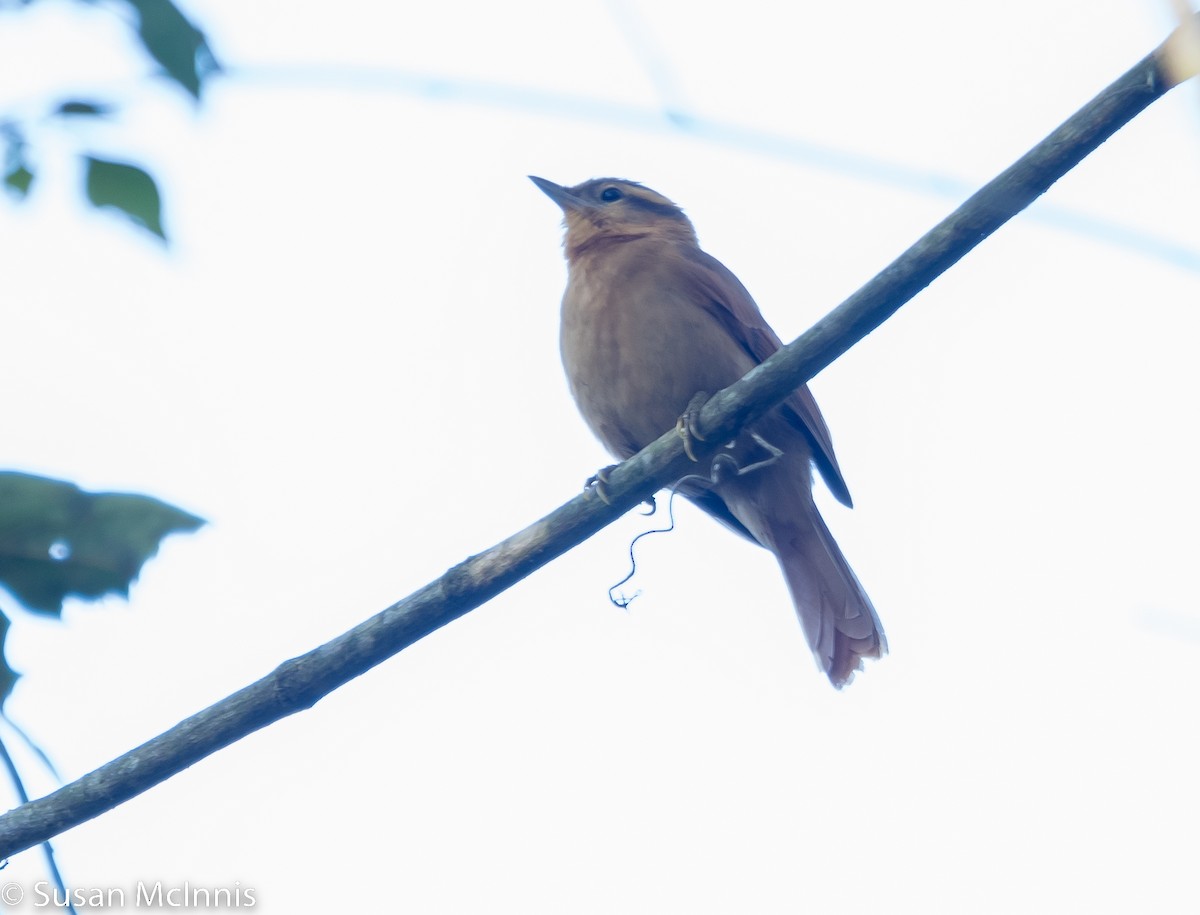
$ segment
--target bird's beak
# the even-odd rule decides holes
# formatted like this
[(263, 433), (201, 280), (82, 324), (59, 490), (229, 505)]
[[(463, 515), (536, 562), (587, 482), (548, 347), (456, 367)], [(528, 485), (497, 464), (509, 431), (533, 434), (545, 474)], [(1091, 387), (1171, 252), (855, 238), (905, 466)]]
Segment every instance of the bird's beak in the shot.
[(566, 212), (587, 210), (594, 208), (589, 202), (573, 194), (569, 189), (543, 178), (529, 175), (530, 180)]

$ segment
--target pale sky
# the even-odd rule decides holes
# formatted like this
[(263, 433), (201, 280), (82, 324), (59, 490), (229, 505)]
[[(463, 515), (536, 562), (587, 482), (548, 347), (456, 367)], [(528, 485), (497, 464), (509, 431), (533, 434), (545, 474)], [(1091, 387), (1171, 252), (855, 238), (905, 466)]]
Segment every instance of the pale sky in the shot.
[[(820, 4), (621, 2), (420, 5), (197, 2), (186, 4), (229, 71), (194, 112), (175, 86), (149, 81), (123, 27), (103, 8), (46, 1), (0, 17), (0, 112), (31, 114), (67, 95), (106, 93), (128, 106), (113, 123), (36, 128), (39, 181), (27, 204), (3, 203), (6, 417), (1, 466), (157, 496), (210, 520), (198, 535), (171, 538), (126, 601), (69, 605), (62, 625), (13, 612), (7, 659), (24, 674), (6, 709), (74, 779), (360, 621), (568, 499), (608, 458), (574, 411), (557, 357), (558, 305), (565, 278), (559, 212), (524, 176), (570, 184), (601, 174), (639, 179), (685, 206), (705, 248), (737, 272), (784, 340), (796, 336), (1164, 38), (1169, 4), (1138, 0)], [(1200, 260), (1200, 87), (1175, 89), (814, 382), (857, 508), (846, 511), (818, 486), (818, 503), (882, 617), (893, 652), (839, 693), (816, 671), (774, 560), (682, 503), (676, 531), (639, 544), (638, 600), (622, 612), (606, 596), (626, 571), (629, 539), (659, 520), (630, 515), (513, 589), (317, 704), (54, 841), (70, 886), (132, 889), (138, 882), (255, 888), (258, 912), (311, 913), (363, 908), (409, 913), (1184, 912), (1194, 901), (1199, 801), (1200, 602), (1196, 598)], [(162, 181), (170, 249), (83, 203), (74, 155), (84, 150), (142, 162)], [(30, 912), (44, 862), (29, 850), (0, 874), (27, 894), (3, 911)], [(35, 794), (54, 783), (3, 729)]]

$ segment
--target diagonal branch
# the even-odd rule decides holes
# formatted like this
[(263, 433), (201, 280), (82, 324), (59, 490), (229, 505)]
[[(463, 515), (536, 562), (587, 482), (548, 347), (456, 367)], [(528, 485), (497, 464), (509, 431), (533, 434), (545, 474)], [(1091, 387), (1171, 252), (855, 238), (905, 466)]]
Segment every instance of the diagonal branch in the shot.
[[(694, 467), (684, 454), (681, 439), (672, 431), (614, 470), (607, 485), (611, 506), (586, 492), (495, 546), (454, 566), (446, 574), (328, 643), (280, 665), (271, 674), (189, 718), (137, 748), (56, 791), (0, 816), (0, 858), (16, 853), (111, 809), (224, 747), (277, 720), (312, 706), (322, 697), (435, 630), (474, 609), (577, 544)], [(1184, 77), (1167, 77), (1160, 47), (1112, 84), (1022, 158), (979, 191), (850, 298), (782, 351), (710, 400), (699, 417), (710, 443), (726, 441), (851, 347), (979, 243), (1046, 190), (1100, 144)]]

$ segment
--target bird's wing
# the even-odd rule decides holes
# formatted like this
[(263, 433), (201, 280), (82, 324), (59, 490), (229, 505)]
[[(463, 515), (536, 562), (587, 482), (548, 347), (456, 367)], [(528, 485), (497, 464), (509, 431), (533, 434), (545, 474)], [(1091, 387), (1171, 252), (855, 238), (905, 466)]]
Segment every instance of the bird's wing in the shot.
[[(678, 251), (698, 269), (684, 271), (700, 286), (697, 290), (732, 336), (752, 358), (761, 363), (782, 347), (782, 341), (768, 324), (748, 291), (732, 272), (716, 259), (694, 246), (681, 246)], [(818, 406), (807, 385), (801, 385), (781, 405), (785, 414), (812, 444), (814, 461), (831, 492), (843, 504), (850, 506), (852, 501), (835, 455), (829, 431)]]

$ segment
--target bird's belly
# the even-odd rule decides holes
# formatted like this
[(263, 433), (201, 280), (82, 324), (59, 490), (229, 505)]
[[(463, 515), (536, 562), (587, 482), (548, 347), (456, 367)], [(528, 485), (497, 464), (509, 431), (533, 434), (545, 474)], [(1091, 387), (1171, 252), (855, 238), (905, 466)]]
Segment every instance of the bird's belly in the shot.
[(671, 428), (697, 392), (713, 393), (737, 380), (755, 364), (749, 355), (731, 346), (727, 332), (701, 307), (666, 296), (650, 303), (581, 296), (587, 306), (572, 307), (570, 291), (564, 302), (561, 344), (564, 365), (573, 397), (590, 428), (616, 457), (627, 458)]

